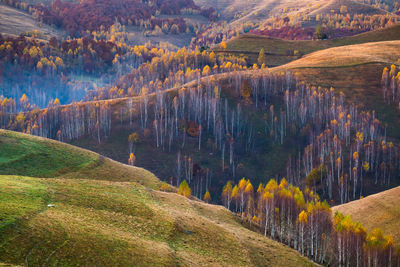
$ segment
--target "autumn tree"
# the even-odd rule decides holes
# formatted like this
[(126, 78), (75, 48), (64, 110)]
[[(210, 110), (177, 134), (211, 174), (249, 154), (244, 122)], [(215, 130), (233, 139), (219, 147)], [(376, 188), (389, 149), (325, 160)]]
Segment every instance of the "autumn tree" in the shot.
[(264, 63), (265, 65), (265, 59), (266, 59), (264, 50), (262, 47), (260, 51), (259, 50), (259, 55), (257, 60), (258, 64), (261, 67)]
[(203, 197), (203, 199), (206, 203), (210, 203), (211, 201), (211, 196), (208, 190), (207, 190)]
[(129, 147), (129, 152), (132, 153), (134, 152), (134, 148), (133, 150), (134, 144), (137, 144), (139, 140), (139, 134), (137, 132), (133, 132), (135, 133), (131, 133), (128, 137)]
[(134, 166), (135, 165), (136, 157), (133, 153), (130, 153), (130, 155), (128, 161), (129, 165)]
[(222, 193), (222, 199), (225, 206), (228, 210), (230, 209), (230, 205), (232, 200), (232, 185), (230, 181), (228, 181), (226, 185), (224, 187)]
[(182, 181), (178, 188), (178, 189), (177, 193), (184, 196), (189, 198), (191, 195), (191, 189), (185, 179), (184, 181)]

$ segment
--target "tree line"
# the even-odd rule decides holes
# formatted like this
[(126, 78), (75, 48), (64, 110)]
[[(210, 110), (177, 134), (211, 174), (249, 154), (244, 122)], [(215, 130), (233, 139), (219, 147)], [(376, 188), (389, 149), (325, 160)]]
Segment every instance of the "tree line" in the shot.
[(400, 264), (400, 246), (395, 246), (392, 234), (385, 235), (381, 229), (377, 228), (370, 232), (358, 222), (354, 222), (350, 217), (337, 212), (333, 216), (329, 204), (325, 201), (321, 201), (319, 196), (307, 187), (303, 192), (300, 188), (288, 183), (284, 177), (280, 182), (274, 179), (265, 184), (260, 183), (257, 189), (252, 185), (251, 181), (243, 178), (236, 184), (228, 181), (224, 187), (222, 193), (223, 202), (226, 208), (238, 214), (242, 220), (261, 231), (264, 235), (283, 243), (295, 249), (315, 262), (328, 266), (395, 266)]

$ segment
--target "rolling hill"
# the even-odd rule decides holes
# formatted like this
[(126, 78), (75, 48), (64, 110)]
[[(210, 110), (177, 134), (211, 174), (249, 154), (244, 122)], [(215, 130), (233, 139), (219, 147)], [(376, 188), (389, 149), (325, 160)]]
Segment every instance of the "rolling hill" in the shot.
[(400, 214), (400, 208), (398, 204), (400, 201), (400, 186), (392, 189), (366, 197), (362, 199), (353, 201), (342, 205), (336, 206), (332, 208), (333, 212), (338, 211), (346, 215), (350, 215), (354, 220), (360, 222), (370, 231), (377, 227), (381, 228), (386, 234), (392, 233), (398, 245), (400, 242), (400, 230), (399, 226)]
[[(260, 50), (264, 49), (266, 56), (266, 64), (269, 66), (278, 66), (290, 62), (299, 58), (303, 55), (329, 48), (371, 42), (398, 40), (400, 39), (400, 25), (395, 25), (395, 26), (377, 30), (360, 34), (354, 36), (335, 39), (314, 41), (294, 41), (278, 39), (249, 34), (242, 35), (233, 39), (227, 43), (227, 50), (225, 51), (215, 50), (219, 53), (230, 53), (239, 55), (242, 54), (249, 58), (249, 63), (252, 64), (256, 62)], [(293, 55), (294, 51), (298, 51), (298, 56)]]
[(318, 51), (310, 54), (298, 60), (289, 63), (281, 67), (287, 69), (308, 68), (341, 67), (371, 63), (382, 63), (391, 65), (399, 59), (400, 53), (400, 41), (394, 41), (376, 42), (330, 48)]
[(0, 235), (0, 263), (19, 265), (63, 266), (80, 265), (109, 265), (193, 266), (259, 266), (263, 265), (282, 266), (308, 266), (313, 264), (293, 250), (243, 227), (237, 217), (221, 206), (210, 205), (172, 193), (157, 191), (161, 184), (156, 177), (145, 170), (120, 164), (91, 152), (58, 142), (9, 131), (1, 130), (0, 135)]
[(33, 19), (31, 15), (22, 11), (2, 4), (0, 4), (0, 34), (7, 35), (18, 36), (27, 32), (37, 31), (39, 35), (39, 39), (43, 39), (47, 40), (54, 36), (60, 37), (64, 35), (63, 31), (50, 26), (39, 22)]
[(385, 14), (388, 12), (387, 11), (362, 3), (356, 1), (348, 0), (329, 0), (331, 1), (327, 1), (317, 9), (307, 15), (314, 16), (318, 14), (323, 14), (340, 13), (340, 9), (342, 6), (346, 6), (347, 10), (346, 14), (354, 15), (355, 14)]
[(321, 86), (328, 88), (333, 87), (339, 92), (343, 92), (346, 100), (350, 103), (354, 103), (358, 105), (362, 108), (376, 111), (379, 119), (386, 123), (389, 136), (393, 138), (398, 139), (400, 135), (400, 127), (398, 127), (400, 120), (400, 115), (395, 106), (386, 104), (382, 98), (381, 81), (382, 71), (384, 67), (390, 67), (391, 64), (397, 64), (400, 57), (400, 41), (384, 41), (345, 46), (321, 50), (307, 55), (302, 58), (276, 68), (270, 70), (277, 72), (284, 70), (291, 70), (296, 73), (300, 80), (304, 81), (309, 84)]

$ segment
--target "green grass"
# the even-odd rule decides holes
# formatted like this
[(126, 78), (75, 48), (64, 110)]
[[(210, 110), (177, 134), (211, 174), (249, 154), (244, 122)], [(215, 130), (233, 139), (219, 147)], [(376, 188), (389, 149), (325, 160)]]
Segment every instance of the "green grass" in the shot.
[[(309, 266), (313, 264), (291, 249), (243, 227), (236, 216), (220, 206), (210, 205), (175, 194), (156, 191), (159, 181), (150, 173), (144, 170), (123, 165), (105, 158), (100, 160), (97, 154), (68, 145), (45, 139), (7, 131), (0, 131), (2, 157), (2, 166), (8, 166), (7, 171), (30, 174), (37, 173), (47, 177), (40, 178), (0, 174), (0, 265), (61, 266), (204, 266), (257, 266), (262, 265), (285, 266)], [(35, 167), (23, 161), (26, 156), (35, 153), (46, 153), (55, 164), (40, 164)], [(70, 171), (59, 174), (57, 166), (62, 166), (58, 158), (57, 153), (63, 153), (65, 162), (69, 167)], [(11, 163), (16, 163), (14, 171)], [(50, 177), (53, 173), (56, 177)]]
[(46, 200), (46, 187), (34, 178), (11, 176), (0, 176), (0, 182), (2, 186), (0, 188), (0, 231), (5, 227), (15, 222), (19, 218), (44, 208)]
[(12, 133), (4, 133), (0, 135), (0, 174), (9, 174), (30, 176), (37, 177), (54, 177), (73, 171), (85, 168), (90, 164), (95, 162), (96, 158), (88, 153), (82, 152), (68, 153), (70, 149), (53, 143), (42, 141), (42, 142), (22, 137), (17, 137)]
[(154, 189), (158, 188), (160, 182), (153, 174), (143, 169), (134, 167), (127, 166), (103, 157), (98, 154), (92, 152), (55, 141), (9, 131), (0, 130), (0, 175), (16, 175), (47, 178), (55, 177), (64, 178), (95, 179), (117, 181), (134, 181), (145, 185)]

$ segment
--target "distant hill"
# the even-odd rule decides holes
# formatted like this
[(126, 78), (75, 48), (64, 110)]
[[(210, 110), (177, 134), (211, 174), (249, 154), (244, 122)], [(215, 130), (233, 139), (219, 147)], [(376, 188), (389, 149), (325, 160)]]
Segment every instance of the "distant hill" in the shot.
[(7, 35), (18, 36), (27, 32), (37, 31), (40, 39), (48, 40), (53, 36), (59, 37), (64, 35), (63, 31), (60, 30), (48, 25), (44, 25), (33, 19), (33, 18), (30, 14), (14, 8), (1, 4), (0, 5), (0, 34)]
[(350, 0), (329, 0), (331, 1), (326, 1), (326, 3), (322, 4), (321, 7), (315, 10), (308, 15), (327, 14), (336, 13), (340, 13), (340, 9), (342, 6), (346, 6), (347, 10), (346, 14), (354, 15), (355, 14), (385, 14), (388, 12), (387, 11), (362, 3)]
[(266, 265), (275, 266), (309, 266), (313, 264), (291, 249), (243, 227), (236, 216), (221, 206), (210, 205), (172, 193), (157, 191), (161, 184), (156, 177), (143, 169), (127, 166), (102, 157), (97, 154), (54, 141), (13, 132), (1, 130), (0, 135), (0, 230), (0, 262), (6, 264), (40, 266), (48, 265), (89, 266), (99, 265), (108, 266), (116, 265), (131, 266), (143, 265), (152, 266), (258, 266)]
[(400, 187), (395, 187), (397, 188), (390, 189), (377, 194), (371, 195), (362, 199), (353, 201), (342, 205), (336, 206), (332, 208), (333, 212), (338, 211), (346, 215), (350, 215), (354, 220), (360, 222), (370, 231), (377, 227), (381, 228), (386, 234), (392, 233), (397, 243), (400, 244), (400, 229), (399, 225), (400, 215), (400, 209), (399, 205), (400, 201)]
[[(271, 69), (277, 72), (289, 69), (296, 73), (300, 80), (304, 81), (309, 84), (321, 86), (328, 88), (333, 87), (339, 91), (343, 92), (349, 103), (354, 103), (365, 109), (371, 110), (375, 110), (379, 119), (386, 123), (388, 136), (398, 139), (400, 135), (400, 115), (395, 106), (386, 104), (383, 100), (381, 85), (381, 81), (382, 71), (384, 67), (390, 67), (391, 64), (397, 64), (400, 57), (400, 41), (386, 41), (344, 46), (317, 51), (285, 65)], [(396, 25), (392, 30), (400, 28)], [(371, 34), (366, 34), (363, 36), (368, 36)]]
[[(249, 34), (243, 35), (233, 39), (227, 43), (227, 50), (225, 51), (215, 50), (221, 53), (243, 54), (249, 58), (249, 63), (253, 63), (257, 61), (258, 54), (261, 49), (264, 49), (266, 56), (266, 64), (270, 66), (278, 66), (290, 62), (299, 58), (303, 55), (324, 49), (346, 45), (359, 44), (370, 42), (387, 41), (400, 39), (400, 25), (395, 25), (395, 26), (360, 34), (354, 36), (336, 39), (313, 41), (294, 41), (278, 39)], [(296, 50), (298, 55), (294, 55)]]

